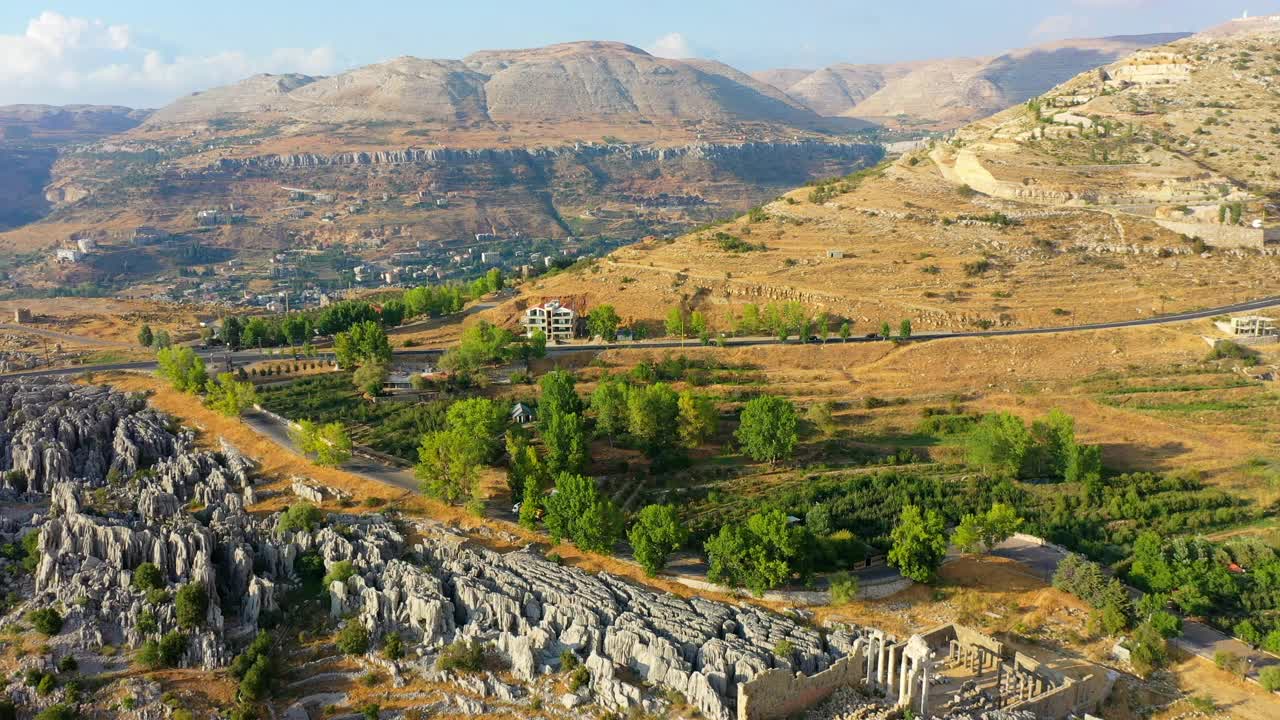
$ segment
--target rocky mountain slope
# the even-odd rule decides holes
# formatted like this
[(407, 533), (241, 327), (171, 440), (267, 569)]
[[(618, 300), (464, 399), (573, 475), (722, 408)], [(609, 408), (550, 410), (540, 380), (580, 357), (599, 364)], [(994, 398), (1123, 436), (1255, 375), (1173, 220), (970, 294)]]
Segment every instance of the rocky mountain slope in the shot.
[(852, 117), (897, 127), (945, 130), (981, 118), (1040, 94), (1082, 72), (1114, 61), (1136, 50), (1177, 40), (1186, 34), (1157, 34), (1066, 40), (1015, 50), (993, 57), (955, 58), (875, 65), (840, 64), (814, 71), (785, 70), (756, 73), (757, 79), (774, 84), (796, 100), (824, 116)]
[(581, 42), (526, 50), (478, 52), (462, 60), (440, 60), (403, 57), (325, 78), (302, 76), (258, 76), (234, 85), (194, 94), (158, 111), (147, 120), (146, 129), (157, 130), (176, 125), (245, 121), (256, 123), (447, 123), (452, 125), (590, 121), (632, 125), (693, 122), (757, 122), (811, 128), (825, 124), (814, 113), (775, 88), (720, 63), (661, 59), (629, 45), (607, 42)]
[(1279, 26), (1258, 20), (1263, 31), (1197, 36), (1147, 50), (1078, 76), (1030, 101), (958, 130), (953, 138), (916, 151), (878, 171), (792, 192), (746, 217), (666, 243), (646, 243), (617, 250), (589, 271), (539, 282), (493, 317), (508, 322), (531, 299), (571, 294), (589, 304), (612, 302), (623, 316), (659, 331), (664, 310), (676, 304), (705, 313), (720, 332), (739, 327), (746, 305), (795, 302), (817, 314), (850, 320), (855, 333), (877, 332), (881, 323), (909, 319), (917, 329), (960, 330), (979, 328), (1050, 326), (1131, 318), (1275, 295), (1280, 262), (1280, 174)]

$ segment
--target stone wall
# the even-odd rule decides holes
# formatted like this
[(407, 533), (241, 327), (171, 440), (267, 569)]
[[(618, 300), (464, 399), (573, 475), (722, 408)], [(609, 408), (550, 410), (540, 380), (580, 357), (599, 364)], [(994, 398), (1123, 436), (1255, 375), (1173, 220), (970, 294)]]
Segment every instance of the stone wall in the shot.
[(750, 681), (738, 684), (737, 707), (737, 720), (770, 720), (795, 716), (825, 700), (839, 688), (856, 686), (862, 683), (865, 670), (865, 657), (856, 651), (851, 655), (841, 658), (825, 671), (809, 676), (780, 669), (773, 669), (760, 674)]
[(1214, 247), (1262, 249), (1268, 240), (1280, 240), (1280, 229), (1267, 229), (1216, 224), (1184, 222), (1152, 218), (1155, 223), (1174, 232), (1201, 239), (1207, 244)]
[(1095, 711), (1110, 693), (1118, 674), (1112, 671), (1100, 671), (1081, 680), (1066, 679), (1063, 685), (1032, 699), (1010, 706), (1010, 710), (1033, 712), (1037, 718), (1065, 718), (1077, 713)]

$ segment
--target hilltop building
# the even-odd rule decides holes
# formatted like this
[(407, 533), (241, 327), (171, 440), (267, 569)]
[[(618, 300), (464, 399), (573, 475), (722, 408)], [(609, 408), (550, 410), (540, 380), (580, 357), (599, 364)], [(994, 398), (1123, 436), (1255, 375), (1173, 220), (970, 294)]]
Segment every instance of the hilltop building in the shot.
[(526, 310), (522, 324), (525, 329), (527, 337), (532, 337), (536, 331), (541, 330), (548, 340), (563, 341), (572, 339), (576, 334), (578, 315), (573, 309), (562, 305), (559, 300), (550, 300), (543, 304), (531, 307)]

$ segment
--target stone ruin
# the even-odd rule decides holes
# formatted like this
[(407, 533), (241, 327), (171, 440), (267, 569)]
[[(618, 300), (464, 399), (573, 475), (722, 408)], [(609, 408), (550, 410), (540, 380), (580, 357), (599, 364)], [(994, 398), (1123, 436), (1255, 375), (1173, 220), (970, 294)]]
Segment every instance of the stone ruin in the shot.
[[(813, 708), (853, 690), (875, 696), (878, 709), (911, 708), (922, 718), (945, 709), (931, 707), (939, 654), (948, 641), (932, 632), (900, 642), (880, 631), (843, 627), (823, 628), (752, 606), (681, 597), (602, 574), (562, 566), (529, 549), (504, 554), (472, 546), (450, 529), (420, 522), (419, 543), (407, 543), (404, 524), (378, 514), (330, 515), (328, 524), (308, 531), (280, 532), (278, 514), (249, 514), (244, 508), (258, 496), (253, 463), (227, 444), (216, 452), (197, 447), (194, 435), (146, 406), (143, 399), (106, 388), (46, 380), (0, 381), (0, 490), (11, 508), (36, 507), (25, 517), (0, 517), (0, 543), (38, 531), (41, 559), (32, 584), (20, 589), (27, 598), (0, 620), (0, 625), (12, 625), (32, 609), (57, 605), (65, 609), (64, 630), (49, 641), (72, 652), (91, 654), (108, 645), (130, 649), (179, 626), (172, 602), (149, 608), (145, 593), (131, 586), (133, 572), (145, 561), (157, 565), (170, 594), (185, 583), (201, 583), (211, 599), (205, 623), (190, 636), (182, 666), (212, 670), (227, 665), (278, 607), (285, 591), (300, 583), (294, 564), (303, 553), (317, 553), (327, 570), (343, 560), (352, 563), (354, 575), (327, 588), (332, 616), (339, 623), (361, 623), (376, 645), (391, 631), (401, 636), (407, 654), (396, 662), (366, 658), (385, 667), (398, 687), (410, 673), (461, 685), (471, 681), (435, 670), (435, 659), (446, 646), (458, 640), (481, 640), (508, 665), (519, 686), (510, 687), (493, 676), (480, 683), (484, 696), (527, 707), (533, 696), (528, 688), (543, 686), (571, 652), (591, 673), (586, 687), (555, 699), (557, 715), (594, 717), (587, 707), (662, 713), (676, 693), (707, 718), (757, 720)], [(955, 706), (957, 718), (978, 707), (1013, 712), (1062, 686), (1024, 663), (1000, 678), (1001, 698), (1017, 693), (1019, 701)], [(14, 678), (5, 691), (33, 711), (57, 701), (60, 696), (38, 697)], [(492, 710), (485, 702), (468, 700), (458, 705), (471, 715)], [(974, 643), (957, 633), (958, 657), (967, 659)], [(306, 700), (288, 709), (285, 718), (307, 718)], [(305, 495), (317, 488), (299, 480)], [(332, 703), (333, 693), (314, 696)]]

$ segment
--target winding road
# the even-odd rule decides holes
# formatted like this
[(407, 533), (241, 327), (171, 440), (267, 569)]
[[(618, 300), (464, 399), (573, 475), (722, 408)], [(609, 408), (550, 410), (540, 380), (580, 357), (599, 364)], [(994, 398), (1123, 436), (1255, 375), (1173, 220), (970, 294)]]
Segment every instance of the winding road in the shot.
[[(958, 338), (1004, 337), (1031, 335), (1048, 335), (1171, 324), (1233, 314), (1257, 311), (1280, 306), (1280, 295), (1206, 309), (1129, 320), (1053, 327), (972, 331), (949, 333), (918, 333), (911, 336), (911, 342), (935, 341)], [(547, 354), (600, 351), (614, 349), (667, 349), (699, 346), (697, 340), (658, 339), (621, 343), (588, 342), (548, 345)], [(151, 370), (157, 366), (153, 360), (35, 369), (4, 374), (8, 377), (52, 376), (120, 370)], [(742, 347), (789, 344), (801, 344), (800, 340), (780, 340), (776, 337), (724, 337), (723, 344), (727, 347)], [(239, 364), (276, 359), (283, 360), (287, 357), (257, 350), (242, 350), (230, 354), (233, 362)], [(392, 349), (397, 358), (425, 358), (439, 356), (447, 347)], [(223, 360), (227, 353), (214, 351), (201, 353), (211, 368)], [(883, 338), (863, 336), (848, 339), (851, 343), (882, 342)], [(463, 312), (468, 315), (493, 305), (488, 303), (481, 303)], [(433, 323), (439, 319), (431, 319), (421, 323)], [(392, 329), (392, 335), (403, 329)], [(838, 339), (829, 343), (841, 343)]]

